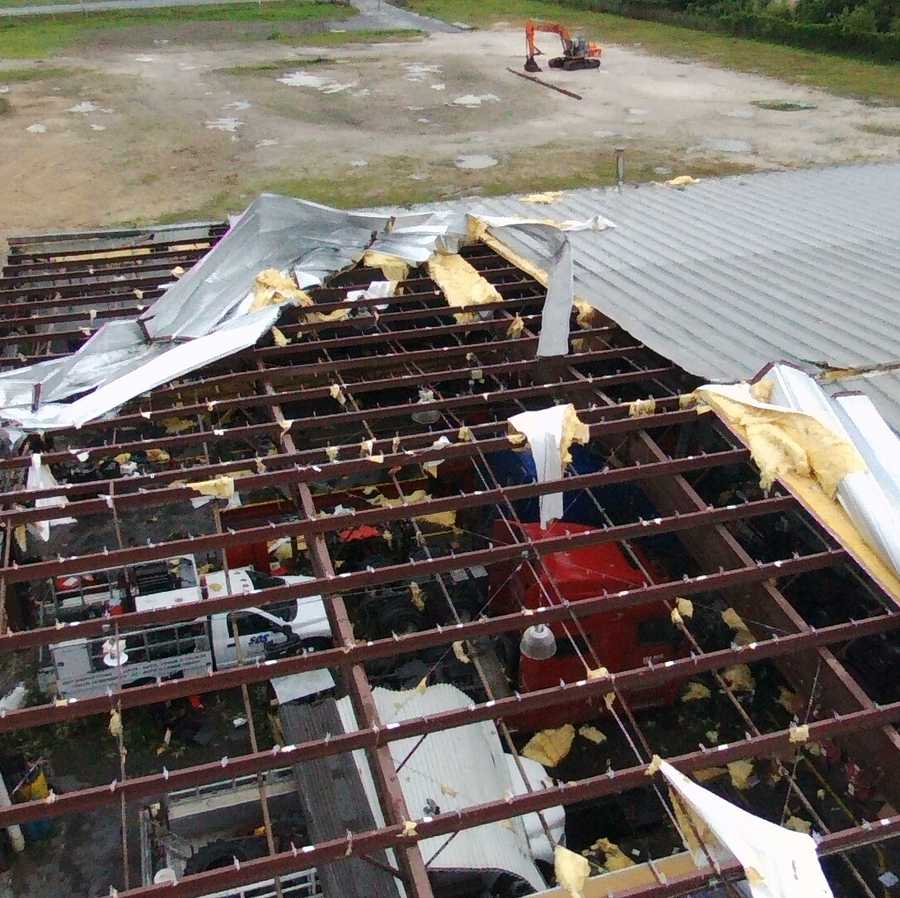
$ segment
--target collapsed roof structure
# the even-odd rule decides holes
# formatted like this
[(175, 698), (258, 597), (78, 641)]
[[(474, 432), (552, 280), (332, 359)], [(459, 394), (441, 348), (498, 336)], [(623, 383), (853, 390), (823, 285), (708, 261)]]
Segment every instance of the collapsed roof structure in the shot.
[[(295, 771), (311, 841), (272, 847), (258, 858), (129, 888), (120, 897), (214, 895), (317, 867), (329, 898), (347, 898), (367, 880), (409, 897), (466, 893), (458, 859), (444, 867), (440, 856), (459, 833), (508, 823), (525, 840), (524, 817), (537, 814), (555, 848), (563, 847), (545, 815), (566, 807), (566, 846), (597, 875), (568, 886), (587, 895), (676, 896), (753, 877), (735, 849), (718, 854), (716, 833), (681, 803), (677, 774), (700, 776), (753, 815), (816, 833), (815, 850), (840, 894), (871, 896), (892, 864), (891, 838), (900, 833), (896, 682), (888, 682), (900, 591), (891, 562), (864, 540), (838, 540), (841, 508), (810, 471), (758, 468), (759, 448), (713, 390), (602, 311), (604, 300), (573, 287), (572, 234), (614, 230), (601, 216), (564, 224), (428, 212), (400, 216), (344, 213), (283, 198), (263, 197), (236, 222), (14, 239), (3, 277), (4, 361), (3, 551), (0, 650), (19, 654), (96, 642), (92, 665), (120, 679), (92, 694), (59, 695), (0, 715), (2, 733), (101, 714), (127, 721), (132, 709), (251, 684), (290, 684), (280, 715), (285, 738), (274, 746), (171, 769), (124, 774), (117, 780), (0, 808), (0, 826), (155, 798), (179, 789), (290, 767)], [(315, 598), (324, 604), (331, 641), (123, 687), (141, 632)], [(423, 743), (486, 722), (516, 765), (524, 787), (500, 795), (433, 778), (437, 789), (412, 788)], [(190, 558), (226, 585), (171, 604), (134, 601), (128, 570)], [(377, 796), (364, 828), (352, 829), (319, 764), (363, 755), (368, 772), (347, 794)], [(68, 617), (54, 593), (100, 572), (124, 584), (124, 600)], [(472, 863), (492, 895), (526, 894), (537, 882), (482, 859)], [(259, 554), (256, 571), (277, 560), (285, 578), (237, 592), (229, 571)], [(541, 757), (549, 777), (539, 783), (526, 771), (528, 757)], [(830, 515), (809, 503), (807, 488), (823, 491)], [(302, 681), (327, 670), (331, 687)]]

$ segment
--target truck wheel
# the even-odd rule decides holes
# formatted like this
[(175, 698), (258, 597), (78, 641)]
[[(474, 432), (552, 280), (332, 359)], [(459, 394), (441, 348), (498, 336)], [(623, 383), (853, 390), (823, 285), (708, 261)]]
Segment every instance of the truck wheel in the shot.
[(523, 898), (526, 896), (534, 894), (534, 890), (528, 882), (514, 875), (504, 873), (496, 881), (491, 891), (493, 898)]
[(229, 840), (221, 840), (210, 843), (200, 848), (185, 864), (185, 875), (189, 875), (226, 867), (233, 865), (234, 858), (241, 862), (264, 857), (266, 853), (265, 840), (261, 837)]

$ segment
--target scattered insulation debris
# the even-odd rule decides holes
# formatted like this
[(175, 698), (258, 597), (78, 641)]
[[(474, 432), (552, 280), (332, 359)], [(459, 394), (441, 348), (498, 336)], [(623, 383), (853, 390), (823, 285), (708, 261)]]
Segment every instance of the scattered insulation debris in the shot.
[(591, 844), (589, 851), (592, 853), (601, 853), (605, 856), (601, 865), (608, 870), (613, 871), (627, 868), (635, 865), (634, 860), (624, 853), (618, 844), (606, 838), (602, 837)]
[(754, 765), (752, 761), (743, 759), (727, 763), (727, 767), (732, 783), (737, 789), (744, 790), (752, 786), (751, 779), (754, 773)]
[(708, 687), (700, 681), (692, 681), (687, 684), (686, 690), (681, 694), (681, 701), (686, 702), (696, 701), (708, 699), (711, 693)]
[(578, 734), (589, 741), (595, 744), (601, 744), (606, 741), (607, 738), (600, 730), (593, 726), (587, 725), (581, 725), (578, 730)]
[(250, 308), (251, 312), (282, 303), (289, 302), (302, 307), (307, 307), (313, 305), (313, 300), (304, 290), (300, 289), (291, 277), (275, 269), (266, 269), (258, 273), (255, 279), (253, 287), (253, 300)]
[(373, 250), (367, 250), (362, 258), (362, 264), (368, 267), (379, 268), (387, 280), (397, 283), (407, 279), (409, 272), (409, 263), (397, 256)]
[(547, 767), (553, 767), (560, 763), (570, 752), (575, 735), (575, 728), (570, 723), (558, 728), (542, 730), (534, 735), (525, 746), (521, 753), (525, 757), (538, 762)]
[(590, 865), (586, 858), (560, 845), (556, 845), (554, 852), (554, 871), (558, 884), (567, 891), (572, 898), (584, 898), (583, 891), (584, 885), (590, 872)]
[(654, 414), (656, 410), (656, 401), (653, 397), (646, 399), (640, 399), (629, 403), (628, 409), (629, 417), (636, 418)]
[(722, 672), (722, 676), (729, 688), (733, 691), (739, 693), (741, 692), (750, 693), (754, 692), (756, 687), (755, 681), (748, 665), (744, 664), (738, 664), (729, 667)]
[(755, 640), (741, 617), (734, 609), (729, 607), (721, 615), (723, 622), (735, 632), (733, 643), (738, 646), (745, 646), (750, 644)]

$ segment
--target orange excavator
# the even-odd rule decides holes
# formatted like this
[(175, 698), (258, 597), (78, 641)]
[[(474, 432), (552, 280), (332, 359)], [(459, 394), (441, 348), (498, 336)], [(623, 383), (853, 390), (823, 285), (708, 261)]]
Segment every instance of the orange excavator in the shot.
[(538, 31), (557, 34), (561, 40), (563, 48), (563, 56), (549, 59), (550, 67), (563, 69), (569, 71), (579, 69), (593, 69), (599, 67), (602, 48), (597, 44), (586, 41), (583, 35), (577, 34), (573, 36), (564, 26), (557, 23), (543, 22), (528, 20), (525, 25), (526, 57), (525, 70), (531, 72), (542, 71), (535, 59), (535, 55), (542, 55), (542, 51), (536, 46), (535, 35)]

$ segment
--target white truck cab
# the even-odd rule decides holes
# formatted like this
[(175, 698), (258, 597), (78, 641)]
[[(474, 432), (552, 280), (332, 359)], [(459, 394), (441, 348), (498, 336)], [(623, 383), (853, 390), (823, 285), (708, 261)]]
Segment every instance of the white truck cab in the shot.
[[(180, 623), (125, 633), (116, 640), (111, 616), (109, 636), (71, 640), (51, 646), (52, 670), (49, 677), (59, 698), (77, 698), (105, 694), (107, 690), (146, 684), (160, 680), (203, 675), (210, 669), (227, 669), (265, 654), (268, 649), (299, 638), (298, 650), (330, 646), (331, 633), (321, 597), (313, 596), (258, 608), (202, 616), (204, 586), (210, 597), (252, 593), (263, 587), (306, 582), (309, 578), (303, 576), (274, 578), (245, 567), (223, 572), (212, 572), (200, 578), (191, 555), (170, 559), (164, 564), (133, 565), (129, 574), (135, 611), (141, 612), (197, 603), (200, 616)], [(91, 592), (89, 605), (111, 608), (114, 614), (121, 600), (113, 586), (103, 592)]]

